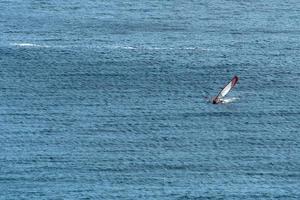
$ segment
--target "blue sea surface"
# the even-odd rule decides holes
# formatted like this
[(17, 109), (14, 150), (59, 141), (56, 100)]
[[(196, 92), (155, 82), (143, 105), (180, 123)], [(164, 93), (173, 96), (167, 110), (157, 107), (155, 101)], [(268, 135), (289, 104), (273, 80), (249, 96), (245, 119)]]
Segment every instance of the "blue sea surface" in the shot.
[[(275, 0), (263, 1), (231, 0), (141, 1), (51, 0), (0, 0), (0, 199), (10, 200), (29, 199), (85, 199), (126, 200), (139, 199), (180, 200), (223, 199), (227, 200), (274, 199), (281, 200), (300, 199), (300, 2), (295, 0)], [(234, 75), (238, 75), (240, 79), (236, 87), (227, 97), (236, 99), (233, 103), (214, 105), (208, 102)]]

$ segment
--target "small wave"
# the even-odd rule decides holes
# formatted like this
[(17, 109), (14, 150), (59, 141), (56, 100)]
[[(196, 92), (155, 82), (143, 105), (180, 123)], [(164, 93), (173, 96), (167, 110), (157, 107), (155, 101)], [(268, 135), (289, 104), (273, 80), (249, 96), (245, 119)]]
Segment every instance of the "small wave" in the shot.
[(18, 47), (27, 48), (74, 48), (81, 48), (100, 49), (113, 49), (126, 50), (153, 51), (162, 51), (181, 50), (186, 50), (205, 51), (214, 51), (211, 49), (209, 49), (197, 47), (169, 47), (149, 46), (140, 46), (114, 45), (110, 46), (86, 45), (54, 45), (56, 46), (50, 45), (52, 46), (39, 44), (29, 43), (10, 43), (10, 45)]
[(211, 49), (202, 48), (196, 47), (164, 47), (142, 46), (120, 46), (116, 45), (118, 46), (111, 46), (107, 48), (117, 49), (134, 50), (194, 50), (207, 51), (211, 51)]
[(42, 45), (30, 43), (11, 43), (10, 45), (16, 46), (19, 47), (39, 47), (40, 48), (45, 47), (45, 48), (50, 46), (45, 45)]
[(127, 46), (114, 46), (111, 48), (121, 49), (125, 49), (134, 50), (139, 49), (137, 47)]
[(232, 97), (230, 98), (226, 98), (222, 99), (222, 103), (227, 104), (227, 103), (231, 103), (236, 101), (240, 99), (237, 97)]

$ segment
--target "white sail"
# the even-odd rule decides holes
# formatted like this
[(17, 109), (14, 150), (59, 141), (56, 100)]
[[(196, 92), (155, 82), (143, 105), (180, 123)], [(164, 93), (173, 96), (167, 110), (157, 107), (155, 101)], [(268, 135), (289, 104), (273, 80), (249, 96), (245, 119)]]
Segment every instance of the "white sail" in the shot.
[(234, 76), (230, 82), (221, 90), (217, 97), (218, 98), (224, 98), (231, 90), (236, 84), (238, 80), (238, 77), (236, 76)]

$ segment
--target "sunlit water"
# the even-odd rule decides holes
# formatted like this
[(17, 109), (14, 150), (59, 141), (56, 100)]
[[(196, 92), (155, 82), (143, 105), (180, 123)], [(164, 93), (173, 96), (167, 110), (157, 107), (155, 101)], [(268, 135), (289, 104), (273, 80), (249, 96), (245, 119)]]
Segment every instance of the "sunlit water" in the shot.
[[(83, 1), (57, 0), (49, 1), (0, 1), (0, 97), (0, 179), (1, 199), (231, 199), (300, 199), (300, 92), (300, 37), (300, 3), (296, 1), (220, 1)], [(236, 87), (227, 97), (233, 101), (227, 104), (213, 105), (206, 100), (214, 96), (234, 75), (238, 75), (240, 79)]]

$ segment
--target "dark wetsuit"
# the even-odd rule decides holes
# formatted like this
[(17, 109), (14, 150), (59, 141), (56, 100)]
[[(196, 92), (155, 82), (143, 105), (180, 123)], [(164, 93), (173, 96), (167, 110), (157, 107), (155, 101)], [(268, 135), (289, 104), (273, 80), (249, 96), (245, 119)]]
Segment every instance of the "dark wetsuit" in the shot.
[(218, 98), (214, 98), (212, 102), (213, 104), (217, 104), (222, 103), (222, 100)]

